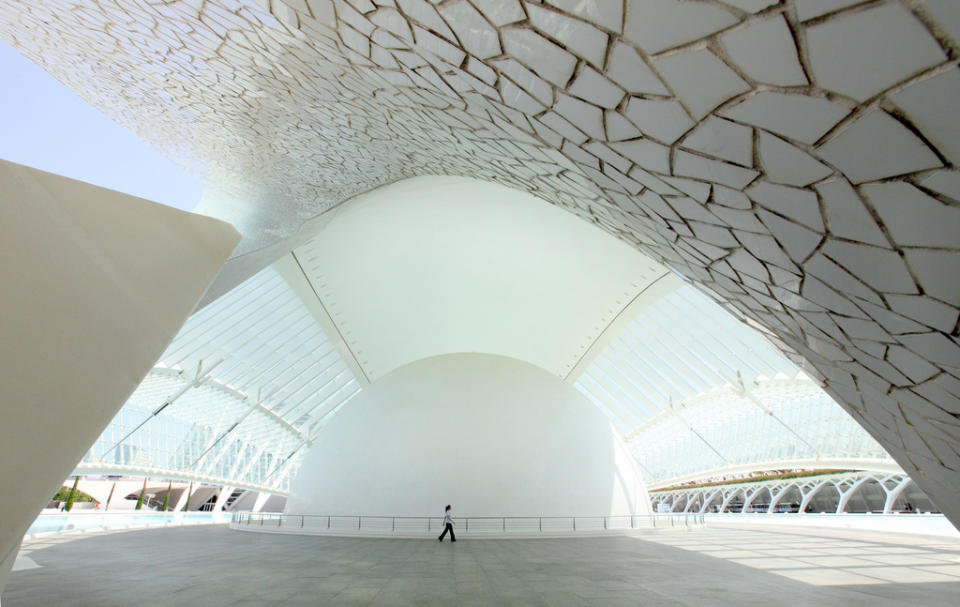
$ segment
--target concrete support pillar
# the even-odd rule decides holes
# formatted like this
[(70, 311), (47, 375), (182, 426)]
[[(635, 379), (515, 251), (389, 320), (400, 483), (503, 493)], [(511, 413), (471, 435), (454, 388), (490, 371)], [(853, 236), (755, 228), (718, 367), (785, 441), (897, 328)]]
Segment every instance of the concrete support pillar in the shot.
[(884, 506), (883, 513), (888, 514), (892, 513), (896, 501), (913, 480), (909, 477), (904, 477), (892, 490), (888, 490)]
[(799, 510), (800, 513), (806, 513), (806, 508), (819, 491), (828, 484), (828, 481), (822, 481), (812, 486), (808, 492), (804, 493), (802, 488), (800, 489), (802, 498)]
[(869, 480), (869, 477), (864, 477), (854, 482), (846, 491), (841, 492), (836, 512), (838, 514), (845, 512), (847, 505), (854, 494), (863, 486), (865, 482)]
[(257, 496), (252, 509), (253, 512), (260, 512), (263, 507), (272, 494), (265, 492), (260, 492)]
[(188, 496), (192, 493), (192, 483), (191, 483), (181, 491), (175, 505), (170, 509), (175, 512), (180, 512), (184, 507), (186, 505)]
[(781, 500), (791, 488), (797, 487), (794, 483), (789, 483), (782, 486), (775, 492), (771, 490), (771, 501), (767, 513), (774, 513)]
[(214, 508), (214, 512), (220, 513), (224, 505), (229, 497), (234, 491), (235, 487), (228, 486), (224, 486), (221, 491), (218, 495)]
[(3, 229), (0, 283), (9, 296), (0, 298), (0, 367), (6, 371), (0, 386), (0, 441), (4, 455), (0, 460), (0, 479), (17, 490), (0, 502), (0, 563), (11, 563), (24, 532), (138, 384), (190, 314), (240, 238), (229, 224), (5, 161), (0, 161), (0, 225)]

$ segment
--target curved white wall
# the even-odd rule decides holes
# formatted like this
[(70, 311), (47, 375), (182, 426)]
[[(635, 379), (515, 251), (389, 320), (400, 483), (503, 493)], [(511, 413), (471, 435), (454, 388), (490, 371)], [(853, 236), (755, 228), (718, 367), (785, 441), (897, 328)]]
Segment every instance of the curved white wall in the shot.
[(449, 502), (459, 516), (508, 515), (517, 516), (649, 514), (649, 501), (636, 467), (618, 434), (599, 410), (570, 385), (535, 366), (514, 359), (482, 354), (452, 354), (417, 361), (394, 371), (354, 398), (321, 432), (294, 481), (286, 510), (292, 513), (418, 516), (435, 515)]

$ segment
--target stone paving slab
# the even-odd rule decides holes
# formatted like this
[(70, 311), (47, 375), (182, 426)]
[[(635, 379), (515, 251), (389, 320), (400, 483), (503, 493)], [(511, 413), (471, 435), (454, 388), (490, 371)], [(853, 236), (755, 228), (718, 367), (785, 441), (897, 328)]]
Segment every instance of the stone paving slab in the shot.
[[(69, 541), (25, 542), (23, 550), (40, 568), (13, 572), (3, 597), (3, 607), (48, 606), (124, 606), (158, 599), (170, 604), (215, 606), (240, 605), (290, 606), (325, 605), (524, 605), (556, 606), (611, 605), (704, 606), (736, 604), (740, 607), (777, 604), (788, 598), (790, 606), (952, 605), (960, 595), (960, 540), (787, 528), (772, 530), (708, 529), (640, 537), (546, 539), (460, 540), (455, 544), (433, 540), (344, 538), (251, 534), (213, 526), (142, 530), (76, 537)], [(825, 566), (821, 559), (852, 545), (858, 548), (856, 563)], [(906, 557), (897, 564), (894, 555)]]

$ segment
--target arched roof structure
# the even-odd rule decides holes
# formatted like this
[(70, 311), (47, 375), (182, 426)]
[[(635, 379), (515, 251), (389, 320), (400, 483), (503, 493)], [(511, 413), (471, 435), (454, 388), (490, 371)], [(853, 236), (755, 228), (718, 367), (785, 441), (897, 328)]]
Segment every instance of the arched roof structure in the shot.
[(458, 0), (433, 4), (423, 0), (115, 1), (85, 3), (47, 0), (0, 5), (0, 36), (171, 157), (210, 178), (200, 212), (228, 220), (245, 238), (208, 297), (208, 303), (310, 238), (324, 222), (318, 215), (375, 186), (425, 174), (466, 175), (523, 189), (594, 223), (709, 291), (729, 310), (766, 331), (908, 470), (955, 521), (960, 520), (960, 500), (956, 500), (960, 398), (957, 265), (960, 217), (957, 163), (960, 156), (957, 4), (949, 0), (812, 2), (805, 0), (617, 0), (599, 3)]

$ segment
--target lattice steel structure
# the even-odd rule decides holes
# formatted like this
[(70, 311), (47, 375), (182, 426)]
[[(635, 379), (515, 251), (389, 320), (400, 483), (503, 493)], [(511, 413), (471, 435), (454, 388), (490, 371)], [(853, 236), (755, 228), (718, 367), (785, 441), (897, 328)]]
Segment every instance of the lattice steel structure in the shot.
[(789, 479), (785, 478), (737, 482), (720, 485), (673, 489), (652, 493), (650, 499), (655, 512), (710, 513), (855, 513), (938, 512), (937, 508), (905, 473), (845, 472)]
[(138, 388), (77, 466), (80, 472), (137, 474), (194, 480), (283, 494), (305, 451), (326, 420), (362, 388), (316, 320), (282, 276), (269, 267), (191, 317)]
[(752, 331), (691, 286), (685, 284), (648, 304), (602, 351), (575, 384), (604, 411), (624, 435), (651, 488), (692, 479), (745, 471), (796, 467), (897, 469), (883, 448), (811, 380), (769, 344), (759, 332)]

